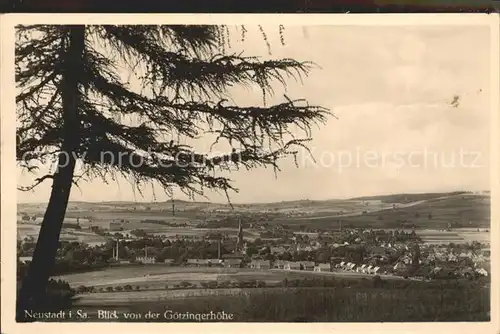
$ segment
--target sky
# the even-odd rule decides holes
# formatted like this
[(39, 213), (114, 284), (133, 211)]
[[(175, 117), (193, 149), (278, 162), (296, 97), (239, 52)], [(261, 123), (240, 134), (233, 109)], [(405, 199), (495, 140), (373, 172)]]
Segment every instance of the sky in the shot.
[[(425, 26), (418, 27), (334, 26), (286, 26), (284, 32), (285, 45), (281, 45), (278, 26), (264, 26), (271, 48), (271, 55), (258, 27), (250, 27), (244, 41), (239, 41), (239, 33), (232, 33), (231, 52), (243, 51), (245, 55), (313, 61), (320, 66), (301, 82), (290, 81), (287, 87), (275, 86), (276, 94), (267, 103), (284, 103), (283, 93), (292, 98), (306, 98), (310, 103), (327, 107), (335, 116), (329, 117), (327, 124), (313, 130), (312, 141), (309, 145), (316, 162), (303, 153), (299, 158), (299, 169), (291, 158), (281, 163), (282, 171), (276, 176), (272, 169), (258, 169), (232, 172), (230, 176), (240, 193), (229, 193), (233, 203), (269, 202), (304, 199), (322, 199), (345, 198), (367, 195), (489, 189), (490, 129), (490, 39), (488, 27), (472, 26), (463, 27)], [(75, 201), (163, 201), (169, 198), (159, 186), (144, 189), (144, 198), (137, 193), (125, 178), (105, 184), (100, 180), (80, 184), (80, 189), (73, 187), (70, 200)], [(32, 192), (17, 192), (19, 202), (46, 202), (50, 196), (51, 182), (44, 182)], [(236, 89), (231, 92), (233, 100), (240, 105), (262, 104), (262, 96), (258, 90)], [(17, 176), (19, 185), (27, 185), (36, 177), (19, 171)], [(209, 201), (226, 202), (225, 194), (206, 192)], [(203, 149), (209, 147), (213, 138), (206, 138), (190, 144)], [(174, 198), (188, 199), (176, 190)]]

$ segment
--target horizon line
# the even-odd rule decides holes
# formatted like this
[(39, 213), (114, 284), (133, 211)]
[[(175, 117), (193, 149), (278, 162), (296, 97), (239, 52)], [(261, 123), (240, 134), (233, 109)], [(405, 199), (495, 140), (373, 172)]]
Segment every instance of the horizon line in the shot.
[[(231, 205), (256, 205), (280, 203), (295, 202), (303, 201), (320, 202), (343, 200), (358, 200), (371, 197), (384, 197), (400, 195), (412, 195), (435, 194), (471, 193), (473, 194), (478, 193), (491, 193), (491, 189), (485, 189), (481, 190), (463, 190), (424, 192), (410, 192), (364, 195), (342, 198), (312, 199), (307, 198), (287, 200), (262, 202), (235, 202), (231, 201)], [(73, 203), (86, 203), (91, 204), (104, 203), (135, 203), (139, 204), (158, 203), (167, 203), (173, 200), (171, 199), (164, 201), (149, 201), (117, 200), (95, 201), (88, 201), (82, 200), (72, 201), (68, 201), (68, 204)], [(225, 205), (229, 205), (229, 202), (217, 202), (198, 200), (200, 201), (183, 199), (172, 199), (175, 201), (195, 203), (203, 203)], [(37, 204), (48, 204), (48, 200), (47, 202), (17, 202), (17, 205), (22, 204), (28, 204), (32, 205)]]

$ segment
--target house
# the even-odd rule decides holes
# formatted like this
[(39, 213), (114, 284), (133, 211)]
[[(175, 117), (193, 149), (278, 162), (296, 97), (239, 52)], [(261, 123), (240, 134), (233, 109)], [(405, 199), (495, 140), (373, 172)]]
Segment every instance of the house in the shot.
[(483, 268), (479, 268), (475, 270), (477, 271), (476, 272), (481, 275), (484, 276), (488, 276), (488, 272), (484, 269)]
[(25, 264), (28, 263), (32, 262), (32, 256), (23, 256), (19, 257), (19, 260), (20, 262)]
[(286, 261), (280, 260), (275, 260), (273, 264), (273, 268), (278, 269), (284, 269), (284, 267), (286, 263)]
[(222, 260), (218, 259), (210, 259), (206, 260), (208, 261), (208, 266), (222, 266)]
[(410, 256), (408, 255), (404, 255), (406, 256), (401, 257), (400, 261), (407, 265), (410, 264), (411, 264), (412, 260)]
[(250, 267), (254, 269), (269, 269), (271, 268), (271, 264), (269, 260), (252, 260), (250, 264)]
[(165, 259), (164, 262), (164, 264), (169, 265), (173, 265), (174, 261), (174, 259)]
[(394, 265), (393, 269), (395, 272), (399, 272), (406, 271), (407, 269), (407, 265), (403, 262), (399, 262), (397, 263), (395, 264), (397, 265)]
[(362, 264), (364, 265), (359, 266), (356, 268), (356, 272), (363, 272), (364, 268), (365, 270), (366, 264)]
[(289, 270), (300, 270), (301, 266), (299, 262), (287, 262), (284, 267), (284, 269)]
[(327, 272), (331, 271), (331, 264), (329, 263), (319, 263), (318, 265), (314, 267), (314, 271), (317, 272)]
[(484, 262), (475, 264), (475, 267), (480, 269), (484, 269), (487, 272), (491, 272), (491, 263), (489, 260), (488, 262)]
[(142, 256), (140, 257), (136, 257), (136, 262), (144, 264), (152, 264), (156, 263), (156, 259), (154, 257), (150, 257)]
[(223, 263), (225, 268), (240, 268), (242, 263), (242, 260), (240, 259), (225, 259)]
[(315, 266), (313, 261), (303, 261), (302, 260), (301, 265), (302, 270), (313, 271)]

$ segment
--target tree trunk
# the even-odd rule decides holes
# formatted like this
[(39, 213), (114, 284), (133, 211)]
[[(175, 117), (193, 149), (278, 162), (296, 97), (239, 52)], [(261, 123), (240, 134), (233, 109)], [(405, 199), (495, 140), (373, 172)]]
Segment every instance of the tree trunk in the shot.
[(41, 226), (37, 243), (29, 269), (28, 274), (24, 279), (17, 304), (17, 321), (29, 321), (25, 316), (25, 311), (29, 310), (38, 311), (43, 311), (47, 285), (59, 246), (59, 238), (66, 211), (73, 179), (76, 160), (76, 150), (79, 145), (79, 124), (77, 111), (79, 102), (79, 84), (85, 40), (85, 26), (68, 26), (69, 40), (63, 57), (61, 91), (63, 114), (63, 135), (62, 152), (59, 156), (57, 170), (53, 176), (53, 184), (49, 202)]

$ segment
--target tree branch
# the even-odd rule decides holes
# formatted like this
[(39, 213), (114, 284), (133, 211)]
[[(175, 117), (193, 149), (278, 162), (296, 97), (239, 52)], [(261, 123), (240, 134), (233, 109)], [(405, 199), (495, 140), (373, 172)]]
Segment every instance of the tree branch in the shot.
[(54, 175), (52, 174), (48, 174), (34, 180), (36, 182), (33, 184), (34, 185), (22, 187), (24, 186), (18, 186), (17, 189), (24, 192), (33, 190), (36, 187), (47, 179), (53, 179), (54, 177)]

